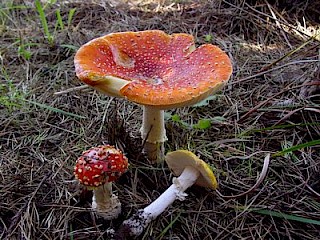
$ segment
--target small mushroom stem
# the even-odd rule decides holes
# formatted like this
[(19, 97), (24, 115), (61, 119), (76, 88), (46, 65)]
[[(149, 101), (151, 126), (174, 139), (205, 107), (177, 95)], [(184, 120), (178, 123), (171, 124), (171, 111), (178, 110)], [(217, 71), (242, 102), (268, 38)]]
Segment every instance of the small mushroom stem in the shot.
[(184, 200), (186, 193), (183, 192), (195, 183), (200, 174), (198, 170), (192, 167), (188, 166), (184, 170), (181, 175), (177, 178), (173, 178), (173, 184), (153, 202), (145, 208), (140, 210), (134, 215), (129, 219), (124, 221), (120, 229), (120, 230), (131, 236), (139, 236), (144, 230), (148, 224), (158, 216), (169, 206), (177, 199)]
[(116, 195), (112, 194), (112, 182), (108, 182), (103, 185), (98, 187), (93, 188), (92, 208), (96, 211), (97, 214), (107, 220), (117, 218), (121, 211), (121, 204)]
[(142, 123), (141, 132), (142, 137), (145, 142), (144, 151), (147, 155), (149, 160), (153, 163), (161, 163), (164, 159), (164, 143), (167, 139), (166, 135), (164, 119), (164, 110), (160, 110), (156, 108), (149, 106), (143, 106), (143, 119)]

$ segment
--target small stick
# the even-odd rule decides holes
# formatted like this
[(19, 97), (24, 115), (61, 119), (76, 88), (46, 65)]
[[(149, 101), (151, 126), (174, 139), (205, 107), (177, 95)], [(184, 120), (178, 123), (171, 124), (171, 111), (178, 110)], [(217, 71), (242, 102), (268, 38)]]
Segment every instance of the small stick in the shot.
[(273, 99), (273, 98), (282, 94), (289, 90), (291, 90), (303, 87), (304, 86), (320, 85), (320, 81), (313, 81), (309, 83), (300, 84), (302, 85), (293, 86), (290, 84), (283, 90), (277, 93), (265, 100), (261, 102), (253, 108), (251, 109), (242, 116), (241, 116), (237, 122), (240, 123), (241, 123), (250, 115), (254, 112), (255, 112), (262, 106), (266, 104)]
[[(296, 48), (288, 52), (281, 57), (272, 62), (266, 66), (262, 67), (259, 72), (263, 72), (269, 69), (273, 66), (280, 62), (284, 59), (289, 57), (302, 49), (307, 45), (313, 41), (319, 34), (318, 35), (310, 37), (310, 38), (306, 40), (306, 41)], [(319, 46), (319, 44), (316, 45)]]
[(86, 85), (80, 85), (82, 86), (73, 87), (62, 91), (56, 92), (55, 91), (54, 95), (62, 95), (70, 92), (84, 90), (90, 89), (90, 87)]
[(263, 168), (259, 177), (256, 183), (248, 190), (242, 193), (235, 195), (225, 196), (221, 194), (218, 190), (216, 190), (219, 195), (223, 198), (225, 199), (229, 199), (238, 198), (248, 194), (253, 191), (262, 183), (266, 176), (268, 171), (270, 160), (270, 154), (271, 153), (267, 154), (264, 160), (264, 163)]

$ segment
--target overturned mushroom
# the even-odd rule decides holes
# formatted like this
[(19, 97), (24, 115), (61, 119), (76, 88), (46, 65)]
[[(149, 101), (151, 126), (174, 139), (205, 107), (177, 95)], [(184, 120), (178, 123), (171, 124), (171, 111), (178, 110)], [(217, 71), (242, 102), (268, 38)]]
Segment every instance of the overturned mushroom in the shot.
[(173, 179), (173, 184), (153, 202), (145, 208), (140, 210), (129, 219), (124, 221), (118, 232), (119, 235), (132, 236), (139, 236), (144, 230), (148, 224), (158, 216), (177, 199), (184, 200), (187, 195), (184, 191), (194, 184), (204, 187), (215, 189), (219, 186), (214, 175), (210, 167), (203, 161), (191, 152), (184, 150), (178, 150), (167, 154), (165, 159), (169, 167), (172, 171), (174, 175), (179, 177)]
[(99, 215), (106, 219), (114, 219), (121, 213), (121, 204), (116, 195), (112, 194), (112, 182), (119, 178), (128, 168), (128, 161), (121, 151), (109, 145), (102, 145), (104, 146), (94, 147), (84, 152), (77, 160), (74, 170), (74, 175), (82, 185), (93, 191), (93, 196), (92, 207), (96, 212)]
[(142, 137), (145, 142), (144, 149), (151, 162), (163, 162), (164, 154), (163, 143), (167, 140), (164, 123), (164, 110), (187, 106), (197, 103), (220, 89), (229, 78), (232, 72), (231, 62), (227, 54), (217, 47), (210, 44), (205, 44), (196, 49), (192, 35), (182, 33), (169, 35), (159, 30), (147, 30), (149, 31), (112, 33), (92, 40), (80, 48), (76, 54), (74, 62), (77, 76), (83, 82), (98, 90), (111, 96), (122, 97), (143, 106), (143, 118), (141, 130)]

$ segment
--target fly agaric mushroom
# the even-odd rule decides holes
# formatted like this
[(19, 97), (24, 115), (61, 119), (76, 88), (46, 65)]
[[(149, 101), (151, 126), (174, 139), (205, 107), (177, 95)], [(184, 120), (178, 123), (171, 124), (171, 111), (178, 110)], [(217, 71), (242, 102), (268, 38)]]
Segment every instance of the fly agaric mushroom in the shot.
[(169, 35), (159, 30), (149, 30), (138, 32), (126, 32), (112, 33), (92, 40), (81, 47), (77, 52), (74, 60), (76, 73), (79, 79), (90, 86), (106, 94), (117, 97), (123, 97), (133, 102), (143, 106), (143, 118), (141, 130), (142, 137), (145, 142), (144, 149), (151, 162), (162, 162), (164, 155), (163, 143), (167, 140), (164, 123), (164, 110), (191, 105), (201, 101), (221, 88), (229, 78), (232, 72), (231, 62), (226, 53), (216, 46), (209, 44), (205, 44), (196, 49), (192, 35), (182, 33)]
[(128, 169), (128, 161), (121, 151), (109, 145), (104, 145), (102, 146), (94, 147), (86, 151), (77, 159), (74, 171), (75, 178), (84, 186), (93, 191), (93, 196), (92, 207), (96, 212), (99, 215), (108, 220), (116, 218), (121, 213), (121, 204), (116, 195), (112, 194), (112, 183), (122, 175)]
[(173, 179), (173, 184), (153, 202), (145, 208), (140, 210), (129, 219), (124, 221), (118, 232), (120, 235), (124, 234), (132, 236), (137, 236), (141, 234), (148, 224), (164, 211), (169, 206), (177, 199), (184, 200), (186, 195), (185, 190), (194, 184), (216, 190), (218, 186), (216, 179), (210, 167), (203, 161), (190, 151), (184, 150), (176, 150), (178, 151), (171, 152), (167, 154), (165, 160), (174, 175), (179, 177)]

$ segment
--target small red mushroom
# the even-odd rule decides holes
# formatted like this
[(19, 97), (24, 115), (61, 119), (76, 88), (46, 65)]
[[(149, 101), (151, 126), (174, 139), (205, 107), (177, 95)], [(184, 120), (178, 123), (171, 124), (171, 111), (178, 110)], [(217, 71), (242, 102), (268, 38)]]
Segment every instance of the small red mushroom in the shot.
[(98, 214), (106, 219), (112, 219), (117, 217), (121, 211), (121, 204), (116, 195), (112, 194), (112, 183), (120, 177), (128, 169), (128, 160), (121, 151), (109, 145), (104, 145), (102, 146), (94, 147), (86, 151), (77, 159), (74, 171), (75, 178), (83, 185), (89, 189), (93, 190), (93, 198), (92, 207)]

